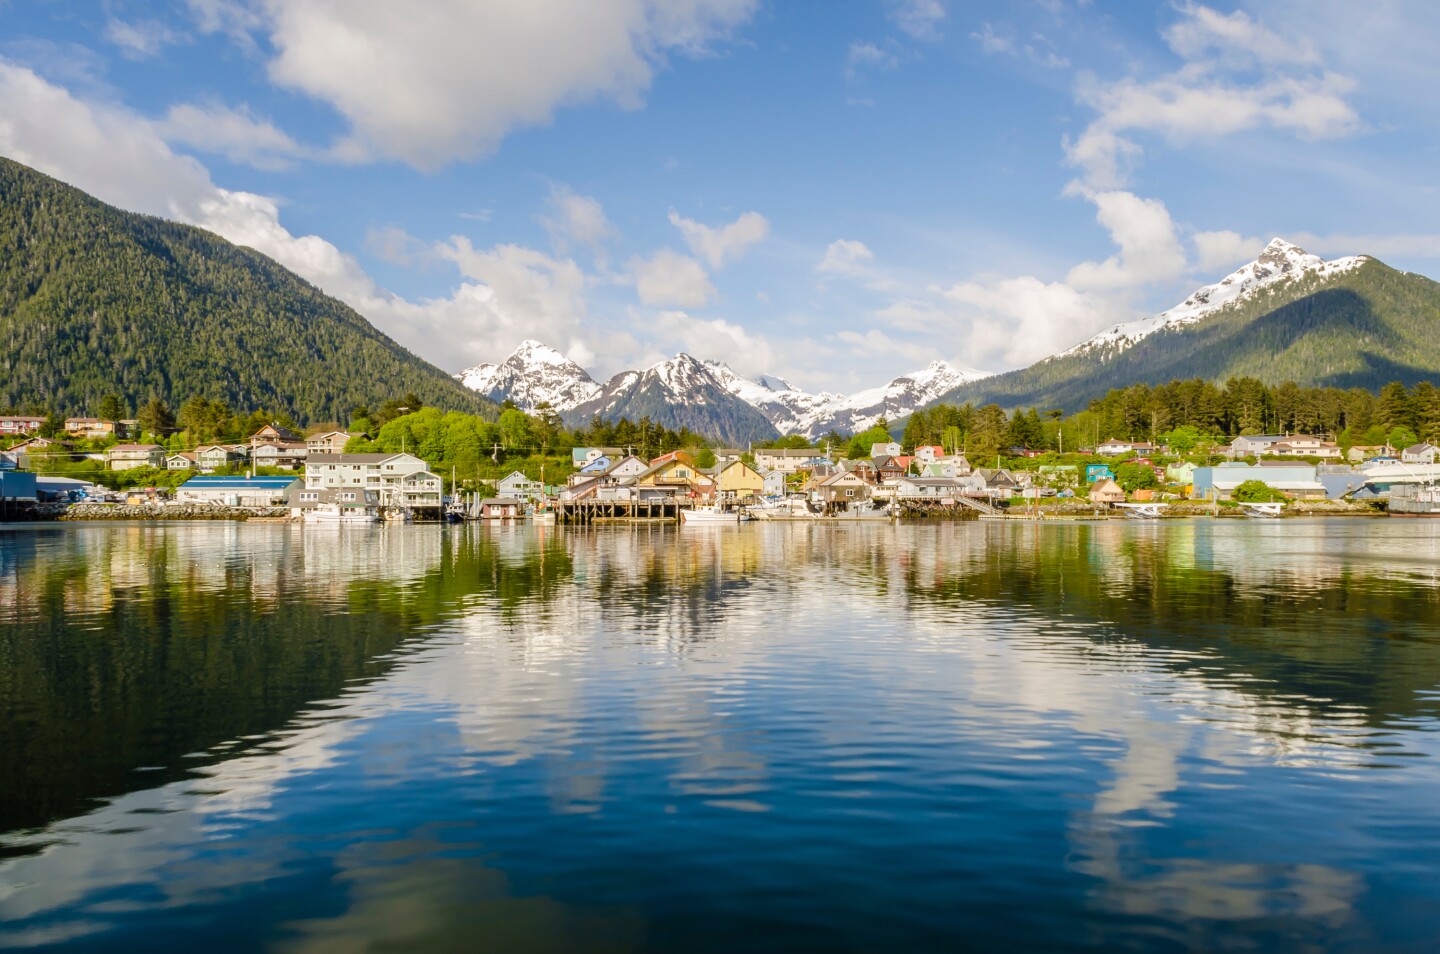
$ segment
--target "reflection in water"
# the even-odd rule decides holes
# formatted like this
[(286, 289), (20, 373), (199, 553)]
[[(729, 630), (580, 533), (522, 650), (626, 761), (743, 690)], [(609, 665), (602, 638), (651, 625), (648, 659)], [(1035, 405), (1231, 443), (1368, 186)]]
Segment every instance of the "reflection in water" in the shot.
[(848, 949), (990, 947), (1209, 949), (1234, 945), (1419, 950), (1440, 926), (1433, 852), (1440, 837), (1434, 734), (1440, 683), (1440, 536), (1425, 522), (1289, 522), (1032, 525), (977, 522), (918, 526), (557, 529), (404, 527), (327, 533), (279, 525), (0, 528), (0, 841), (0, 946), (195, 945), (326, 950), (370, 942), (407, 949), (452, 948), (482, 936), (493, 950)]

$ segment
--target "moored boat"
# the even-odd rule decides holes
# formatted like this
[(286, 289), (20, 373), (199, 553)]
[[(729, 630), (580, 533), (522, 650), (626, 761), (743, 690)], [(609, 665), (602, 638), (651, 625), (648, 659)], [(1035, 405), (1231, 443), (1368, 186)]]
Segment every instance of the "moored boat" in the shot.
[(380, 516), (373, 507), (343, 507), (333, 502), (319, 505), (305, 512), (302, 518), (305, 523), (325, 525), (363, 525), (374, 524), (380, 520)]

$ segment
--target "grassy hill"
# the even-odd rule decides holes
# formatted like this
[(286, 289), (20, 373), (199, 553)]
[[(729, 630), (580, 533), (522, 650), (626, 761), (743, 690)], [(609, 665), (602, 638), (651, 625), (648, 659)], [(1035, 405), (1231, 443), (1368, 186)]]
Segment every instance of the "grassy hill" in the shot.
[(1302, 386), (1362, 387), (1374, 391), (1395, 379), (1408, 384), (1440, 378), (1440, 284), (1419, 275), (1399, 272), (1372, 258), (1357, 268), (1336, 275), (1275, 285), (1192, 325), (1156, 332), (1123, 351), (1095, 351), (1049, 358), (1029, 367), (962, 386), (939, 400), (949, 404), (995, 402), (1006, 408), (1025, 407), (1060, 408), (1073, 413), (1112, 390), (1138, 383), (1157, 385), (1176, 379), (1200, 378), (1220, 382), (1233, 376), (1252, 376), (1272, 385), (1291, 380)]
[(11, 160), (0, 158), (0, 406), (43, 405), (70, 414), (88, 411), (106, 393), (120, 394), (132, 409), (156, 395), (175, 406), (195, 395), (227, 402), (232, 408), (284, 410), (300, 421), (345, 420), (354, 405), (375, 406), (410, 391), (428, 405), (474, 412), (493, 411), (495, 406), (388, 338), (357, 313), (258, 252), (231, 244), (208, 231), (119, 210)]

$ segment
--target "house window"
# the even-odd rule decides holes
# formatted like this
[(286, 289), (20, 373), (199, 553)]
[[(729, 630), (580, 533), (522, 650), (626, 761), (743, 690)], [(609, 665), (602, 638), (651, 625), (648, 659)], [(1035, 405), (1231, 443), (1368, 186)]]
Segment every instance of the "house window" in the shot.
[(311, 502), (318, 501), (319, 497), (319, 493), (309, 492), (309, 493), (300, 493), (300, 500), (303, 502)]
[(341, 494), (341, 498), (343, 501), (352, 502), (356, 499), (356, 494), (353, 492), (346, 492)]
[(846, 497), (853, 497), (856, 492), (852, 489), (848, 489), (844, 492)]

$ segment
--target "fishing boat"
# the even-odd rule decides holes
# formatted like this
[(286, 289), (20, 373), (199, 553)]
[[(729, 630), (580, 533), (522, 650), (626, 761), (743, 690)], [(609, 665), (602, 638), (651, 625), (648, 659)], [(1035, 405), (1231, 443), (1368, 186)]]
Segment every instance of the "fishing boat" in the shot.
[(727, 511), (715, 505), (706, 505), (680, 511), (681, 521), (685, 524), (736, 524), (749, 517), (739, 510)]
[(413, 514), (408, 508), (392, 507), (385, 510), (382, 515), (385, 523), (408, 523), (413, 522)]
[(538, 525), (548, 525), (556, 523), (557, 517), (555, 509), (548, 501), (544, 501), (533, 508), (531, 516), (534, 523)]
[(336, 526), (374, 524), (380, 520), (380, 516), (374, 507), (343, 507), (335, 503), (324, 503), (304, 512), (303, 519), (304, 523)]

